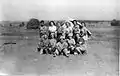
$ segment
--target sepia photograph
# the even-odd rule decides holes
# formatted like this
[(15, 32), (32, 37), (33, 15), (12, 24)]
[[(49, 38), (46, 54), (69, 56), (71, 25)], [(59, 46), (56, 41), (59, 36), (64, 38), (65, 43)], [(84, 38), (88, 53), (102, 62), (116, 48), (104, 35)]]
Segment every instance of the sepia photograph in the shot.
[(120, 0), (0, 0), (0, 76), (119, 76), (120, 73), (119, 68), (119, 64), (120, 34)]

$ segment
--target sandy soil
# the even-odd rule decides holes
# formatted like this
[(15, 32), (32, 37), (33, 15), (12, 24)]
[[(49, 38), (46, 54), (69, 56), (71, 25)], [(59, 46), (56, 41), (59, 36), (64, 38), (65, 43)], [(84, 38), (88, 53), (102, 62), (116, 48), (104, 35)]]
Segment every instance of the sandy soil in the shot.
[[(38, 40), (37, 39), (37, 32), (31, 31), (29, 31), (29, 32), (22, 29), (18, 30), (14, 29), (19, 32), (14, 32), (14, 35), (6, 36), (0, 36), (0, 42), (1, 46), (4, 42), (7, 42), (12, 41), (17, 43), (15, 44), (11, 44), (3, 46), (0, 50), (1, 50), (0, 55), (0, 72), (3, 72), (10, 75), (7, 76), (118, 76), (118, 57), (119, 53), (118, 48), (118, 30), (120, 29), (112, 27), (108, 26), (110, 27), (103, 28), (105, 27), (97, 28), (89, 28), (92, 32), (94, 37), (88, 42), (88, 54), (83, 56), (79, 55), (73, 56), (75, 55), (72, 55), (68, 58), (67, 58), (63, 56), (59, 56), (54, 58), (50, 55), (39, 55), (39, 53), (35, 52), (37, 45)], [(3, 30), (1, 33), (7, 32)], [(24, 37), (26, 37), (27, 35), (28, 39)], [(0, 30), (3, 29), (2, 27)], [(2, 52), (3, 50), (4, 52), (4, 53)], [(16, 36), (19, 35), (21, 36)], [(20, 33), (21, 31), (21, 35)]]

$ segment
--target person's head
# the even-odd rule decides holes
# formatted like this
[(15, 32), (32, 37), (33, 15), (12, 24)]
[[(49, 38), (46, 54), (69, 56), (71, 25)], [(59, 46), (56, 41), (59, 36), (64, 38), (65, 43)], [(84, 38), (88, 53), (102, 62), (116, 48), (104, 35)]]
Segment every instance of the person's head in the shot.
[(83, 25), (79, 22), (76, 23), (78, 24), (80, 29), (83, 28)]
[(70, 25), (70, 23), (69, 22), (65, 22), (66, 26), (69, 27)]
[(52, 32), (51, 34), (51, 38), (53, 39), (54, 38), (54, 34)]
[(85, 22), (81, 22), (81, 24), (84, 28), (85, 25), (86, 28), (86, 26)]
[(83, 37), (78, 38), (80, 39), (79, 44), (84, 44), (85, 41), (84, 41)]
[(72, 22), (75, 26), (77, 24), (77, 20), (73, 20)]
[(72, 36), (74, 35), (70, 34), (68, 35), (69, 39), (72, 39)]
[(77, 33), (76, 36), (78, 38), (81, 36)]
[(80, 36), (82, 37), (84, 35), (83, 31), (80, 31)]
[(63, 37), (65, 36), (61, 36), (60, 38), (60, 42), (62, 42), (63, 43), (65, 38)]
[(44, 39), (47, 39), (49, 37), (46, 35), (44, 35)]
[(69, 36), (69, 39), (72, 39), (72, 36)]
[(42, 27), (44, 24), (44, 20), (41, 20), (40, 23)]
[(59, 22), (57, 22), (57, 26), (60, 27), (61, 25), (61, 23)]
[(50, 26), (54, 26), (55, 24), (55, 22), (54, 21), (50, 21), (49, 24)]

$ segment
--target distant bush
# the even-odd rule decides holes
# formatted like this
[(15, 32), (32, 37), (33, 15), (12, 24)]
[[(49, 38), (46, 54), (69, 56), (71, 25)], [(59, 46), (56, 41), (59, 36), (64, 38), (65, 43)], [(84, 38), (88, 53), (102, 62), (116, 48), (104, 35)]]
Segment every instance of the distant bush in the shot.
[(111, 26), (120, 26), (120, 21), (119, 21), (115, 19), (114, 18), (111, 22)]
[(33, 18), (29, 20), (27, 24), (27, 29), (37, 29), (38, 28), (40, 23), (38, 19)]
[(90, 24), (90, 25), (87, 26), (89, 27), (95, 27), (95, 25), (94, 24)]

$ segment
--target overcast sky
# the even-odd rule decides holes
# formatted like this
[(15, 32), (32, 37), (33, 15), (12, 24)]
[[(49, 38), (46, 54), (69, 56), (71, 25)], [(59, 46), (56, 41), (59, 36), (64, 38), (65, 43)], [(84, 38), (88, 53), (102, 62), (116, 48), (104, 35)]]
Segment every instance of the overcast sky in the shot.
[(46, 20), (54, 20), (67, 19), (69, 17), (76, 19), (91, 20), (111, 20), (118, 17), (118, 13), (116, 12), (119, 12), (118, 7), (118, 1), (120, 0), (0, 0), (0, 20), (27, 20), (33, 17), (35, 18), (39, 18), (41, 21), (41, 19)]

